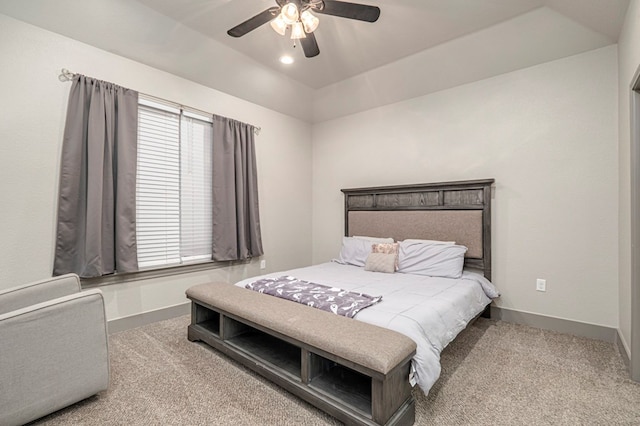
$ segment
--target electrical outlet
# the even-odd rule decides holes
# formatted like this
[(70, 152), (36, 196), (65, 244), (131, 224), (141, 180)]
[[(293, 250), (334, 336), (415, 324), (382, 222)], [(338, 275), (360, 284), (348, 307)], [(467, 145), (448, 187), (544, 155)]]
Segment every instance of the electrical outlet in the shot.
[(260, 261), (260, 269), (266, 269), (266, 260), (264, 259)]
[(544, 279), (537, 279), (536, 282), (536, 290), (541, 292), (545, 292), (546, 290), (546, 280)]

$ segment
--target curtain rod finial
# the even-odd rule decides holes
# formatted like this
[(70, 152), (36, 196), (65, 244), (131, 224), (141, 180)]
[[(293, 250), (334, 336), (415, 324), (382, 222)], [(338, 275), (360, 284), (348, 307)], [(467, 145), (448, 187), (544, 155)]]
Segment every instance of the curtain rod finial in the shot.
[(64, 82), (71, 81), (75, 75), (75, 74), (70, 71), (67, 69), (63, 68), (61, 71), (60, 75), (58, 77), (61, 82)]

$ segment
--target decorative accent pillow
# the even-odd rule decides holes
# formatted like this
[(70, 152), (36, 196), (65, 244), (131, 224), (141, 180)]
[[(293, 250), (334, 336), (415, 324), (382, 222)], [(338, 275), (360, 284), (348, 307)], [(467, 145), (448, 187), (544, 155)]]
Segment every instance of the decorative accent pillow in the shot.
[(363, 267), (365, 264), (367, 257), (372, 252), (372, 243), (367, 240), (350, 237), (343, 237), (341, 251), (337, 260), (339, 263)]
[(467, 251), (467, 247), (459, 245), (449, 244), (436, 244), (412, 242), (406, 242), (404, 241), (400, 243), (399, 258), (399, 272), (421, 275), (433, 276), (451, 278), (461, 278), (464, 266), (464, 256)]
[(397, 255), (390, 253), (386, 253), (372, 252), (367, 257), (364, 269), (367, 271), (389, 273), (394, 273), (396, 269), (396, 263)]
[(390, 254), (394, 255), (395, 260), (394, 263), (394, 268), (397, 272), (399, 265), (398, 266), (399, 247), (399, 243), (373, 243), (372, 246), (372, 253), (379, 253)]

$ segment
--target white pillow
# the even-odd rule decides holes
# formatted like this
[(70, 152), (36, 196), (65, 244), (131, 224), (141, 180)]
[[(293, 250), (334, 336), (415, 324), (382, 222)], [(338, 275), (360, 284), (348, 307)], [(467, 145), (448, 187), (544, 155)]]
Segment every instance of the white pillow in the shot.
[(452, 244), (435, 244), (414, 242), (400, 241), (399, 260), (399, 267), (398, 272), (439, 277), (454, 278), (461, 278), (464, 264), (464, 256), (468, 247)]
[(352, 237), (343, 237), (341, 251), (338, 259), (337, 260), (339, 263), (364, 267), (368, 256), (372, 251), (372, 242), (368, 240)]
[(392, 238), (373, 237), (363, 236), (353, 236), (353, 238), (366, 240), (371, 242), (374, 243), (394, 243), (394, 239)]
[(404, 242), (410, 243), (414, 243), (435, 244), (455, 244), (455, 241), (443, 241), (433, 240), (413, 239), (405, 239)]

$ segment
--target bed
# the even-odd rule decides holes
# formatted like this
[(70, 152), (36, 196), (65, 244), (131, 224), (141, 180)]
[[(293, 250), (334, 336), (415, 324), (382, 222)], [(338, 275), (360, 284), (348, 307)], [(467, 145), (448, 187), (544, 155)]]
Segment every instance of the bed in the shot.
[[(440, 374), (440, 352), (477, 316), (487, 312), (492, 299), (500, 295), (491, 282), (491, 189), (494, 179), (366, 188), (343, 189), (345, 204), (345, 235), (340, 252), (332, 262), (250, 278), (236, 283), (240, 288), (261, 279), (285, 276), (374, 296), (382, 296), (382, 301), (358, 312), (354, 319), (403, 333), (417, 343), (417, 350), (412, 362), (412, 373), (409, 379), (427, 393)], [(363, 238), (391, 238), (396, 241), (415, 239), (432, 241), (415, 242), (417, 248), (454, 242), (454, 246), (466, 247), (464, 258), (460, 260), (460, 276), (438, 269), (433, 276), (425, 275), (425, 270), (402, 265), (403, 253), (400, 254), (400, 270), (393, 273), (370, 272), (361, 264), (364, 260), (345, 252), (345, 246)], [(368, 245), (377, 240), (366, 240)], [(408, 250), (404, 258), (409, 259)]]

